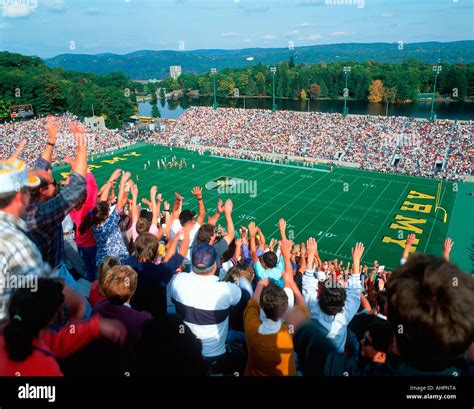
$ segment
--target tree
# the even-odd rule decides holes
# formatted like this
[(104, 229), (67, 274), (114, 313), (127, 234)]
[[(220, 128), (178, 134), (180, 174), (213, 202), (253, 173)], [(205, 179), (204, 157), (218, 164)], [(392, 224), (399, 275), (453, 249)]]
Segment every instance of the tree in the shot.
[(162, 100), (166, 99), (165, 90), (162, 86), (160, 89), (160, 99)]
[(310, 85), (309, 93), (311, 99), (317, 99), (319, 96), (321, 92), (321, 87), (316, 83), (314, 83)]
[(306, 100), (307, 98), (307, 94), (304, 88), (302, 88), (300, 93), (299, 94), (300, 99), (302, 100)]
[(265, 76), (262, 72), (258, 72), (255, 78), (256, 83), (257, 91), (259, 95), (264, 95), (265, 93)]
[(161, 114), (157, 106), (158, 105), (152, 105), (151, 114), (153, 118), (160, 118), (161, 116)]
[(382, 102), (383, 99), (386, 92), (385, 88), (381, 80), (378, 79), (373, 81), (372, 82), (369, 88), (369, 98), (368, 96), (369, 101), (374, 103), (378, 103)]
[(289, 69), (293, 69), (295, 66), (295, 60), (293, 55), (292, 55), (289, 60), (288, 65)]

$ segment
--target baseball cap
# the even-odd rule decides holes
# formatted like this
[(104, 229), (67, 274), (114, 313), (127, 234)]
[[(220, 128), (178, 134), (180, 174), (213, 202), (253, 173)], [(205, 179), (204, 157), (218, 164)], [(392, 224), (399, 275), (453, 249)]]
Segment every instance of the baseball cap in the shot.
[(215, 248), (211, 245), (207, 243), (203, 243), (194, 248), (192, 252), (192, 263), (193, 269), (202, 270), (212, 267), (215, 263), (217, 258), (217, 252)]
[(0, 161), (0, 194), (5, 193), (10, 193), (19, 191), (22, 187), (35, 187), (39, 186), (41, 182), (38, 176), (29, 175), (25, 162), (16, 158), (15, 160), (8, 160)]
[(196, 214), (197, 213), (188, 209), (185, 209), (180, 213), (179, 218), (181, 225), (183, 225), (187, 222), (193, 220), (193, 219)]

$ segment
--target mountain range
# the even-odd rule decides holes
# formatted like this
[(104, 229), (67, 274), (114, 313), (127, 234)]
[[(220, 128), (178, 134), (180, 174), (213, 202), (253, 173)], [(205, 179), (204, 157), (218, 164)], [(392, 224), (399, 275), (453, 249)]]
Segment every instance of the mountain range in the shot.
[(185, 51), (178, 51), (166, 50), (162, 51), (142, 50), (122, 55), (108, 53), (92, 55), (82, 54), (62, 54), (45, 60), (46, 65), (52, 68), (57, 67), (69, 70), (102, 74), (120, 71), (134, 79), (140, 80), (153, 79), (163, 79), (169, 76), (169, 67), (175, 65), (181, 66), (183, 73), (193, 73), (198, 74), (208, 71), (212, 68), (220, 69), (245, 67), (261, 63), (267, 65), (276, 64), (282, 61), (287, 61), (293, 56), (297, 65), (301, 63), (309, 64), (339, 62), (362, 62), (369, 61), (389, 63), (396, 63), (412, 59), (425, 63), (433, 63), (444, 62), (454, 64), (461, 64), (474, 62), (474, 40), (451, 42), (391, 43), (351, 43), (297, 47), (292, 50), (288, 48), (253, 48), (237, 50), (221, 50), (217, 49)]

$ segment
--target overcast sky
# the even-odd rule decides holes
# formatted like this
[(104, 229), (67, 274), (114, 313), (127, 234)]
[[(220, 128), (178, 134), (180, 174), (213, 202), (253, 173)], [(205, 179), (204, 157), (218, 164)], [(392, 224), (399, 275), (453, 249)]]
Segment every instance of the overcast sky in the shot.
[(176, 50), (183, 49), (187, 50), (204, 49), (236, 49), (258, 47), (288, 47), (290, 40), (295, 46), (355, 42), (405, 42), (473, 40), (474, 0), (0, 0), (0, 49), (43, 57), (50, 57), (65, 53), (94, 54), (108, 52), (123, 54), (138, 50)]

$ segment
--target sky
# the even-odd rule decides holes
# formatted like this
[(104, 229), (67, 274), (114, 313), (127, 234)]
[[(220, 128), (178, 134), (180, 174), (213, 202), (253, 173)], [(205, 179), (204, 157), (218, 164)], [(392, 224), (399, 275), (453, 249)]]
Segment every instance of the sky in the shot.
[(66, 53), (90, 54), (107, 53), (124, 54), (139, 50), (171, 50), (273, 48), (355, 42), (360, 43), (380, 42), (405, 43), (440, 41), (474, 40), (474, 0), (0, 0), (0, 50), (47, 58)]

